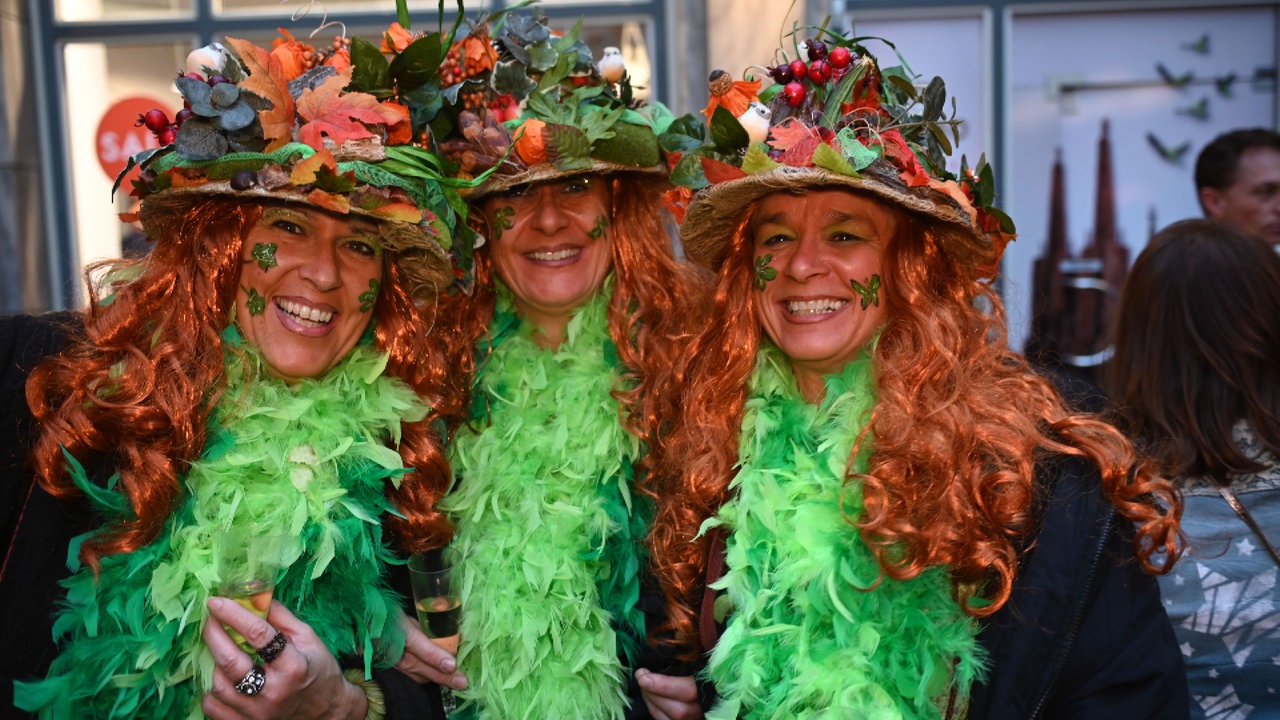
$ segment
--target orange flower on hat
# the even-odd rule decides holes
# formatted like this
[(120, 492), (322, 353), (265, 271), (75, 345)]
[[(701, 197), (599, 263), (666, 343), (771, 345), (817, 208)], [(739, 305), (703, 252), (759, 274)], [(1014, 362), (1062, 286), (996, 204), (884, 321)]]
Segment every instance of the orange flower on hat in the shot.
[(314, 54), (315, 50), (312, 46), (297, 40), (285, 28), (278, 28), (278, 32), (284, 37), (273, 38), (271, 57), (278, 60), (284, 76), (288, 81), (300, 76), (308, 69), (307, 58)]
[(749, 108), (751, 102), (758, 100), (758, 94), (762, 82), (758, 80), (751, 80), (733, 81), (726, 71), (717, 70), (712, 73), (708, 83), (710, 90), (710, 96), (706, 108), (702, 111), (709, 119), (717, 107), (723, 106), (735, 117), (739, 116)]
[(324, 60), (324, 65), (332, 67), (340, 73), (352, 67), (349, 48), (344, 47), (335, 51), (328, 57)]
[(392, 22), (383, 34), (380, 49), (383, 54), (390, 55), (403, 51), (414, 39), (413, 34), (397, 22)]
[(519, 127), (514, 134), (519, 136), (515, 143), (515, 150), (518, 156), (528, 165), (532, 165), (547, 162), (547, 153), (543, 133), (546, 123), (536, 118), (527, 118)]
[(671, 214), (677, 224), (682, 223), (693, 196), (693, 189), (681, 186), (676, 186), (663, 193), (663, 197), (664, 205)]

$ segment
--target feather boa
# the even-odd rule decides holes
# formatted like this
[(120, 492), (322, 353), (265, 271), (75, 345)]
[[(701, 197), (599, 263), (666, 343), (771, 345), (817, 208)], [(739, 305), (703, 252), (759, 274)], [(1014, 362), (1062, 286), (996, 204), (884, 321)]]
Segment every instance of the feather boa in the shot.
[[(218, 583), (217, 537), (233, 526), (277, 528), (289, 537), (274, 596), (312, 627), (335, 656), (364, 656), (365, 667), (394, 665), (403, 651), (404, 637), (395, 620), (403, 599), (387, 585), (382, 568), (398, 562), (382, 537), (379, 516), (394, 511), (385, 494), (386, 482), (398, 483), (405, 470), (397, 452), (401, 423), (422, 420), (428, 408), (401, 380), (383, 376), (387, 357), (362, 344), (324, 377), (289, 387), (266, 373), (259, 356), (230, 328), (227, 332), (227, 387), (211, 418), (207, 448), (183, 478), (183, 498), (158, 539), (136, 552), (103, 558), (99, 580), (82, 567), (64, 582), (69, 594), (53, 629), (64, 647), (44, 681), (16, 684), (17, 705), (47, 718), (96, 717), (201, 718), (200, 698), (211, 685), (213, 664), (200, 632), (208, 616), (205, 603)], [(105, 512), (126, 513), (129, 505), (113, 488), (118, 476), (105, 488), (93, 486), (73, 458), (68, 458), (78, 483)], [(69, 556), (74, 571), (79, 542), (73, 542)]]
[(865, 354), (848, 365), (842, 373), (827, 377), (825, 398), (819, 407), (805, 403), (784, 355), (767, 345), (758, 357), (740, 439), (740, 470), (730, 486), (735, 495), (705, 527), (725, 527), (727, 574), (712, 587), (726, 591), (733, 610), (726, 629), (712, 653), (708, 671), (723, 699), (707, 718), (929, 718), (939, 716), (953, 683), (961, 696), (981, 667), (975, 626), (953, 599), (946, 570), (936, 567), (904, 583), (880, 575), (878, 563), (851, 523), (863, 510), (859, 483), (845, 480), (847, 466), (851, 473), (865, 472), (869, 451), (865, 446), (849, 468), (850, 453), (875, 404), (873, 361)]
[(459, 484), (443, 503), (458, 528), (452, 545), (463, 566), (460, 669), (467, 674), (471, 687), (459, 693), (461, 717), (510, 718), (536, 715), (551, 718), (621, 718), (626, 707), (624, 670), (618, 649), (632, 650), (644, 636), (644, 620), (637, 606), (647, 512), (632, 505), (632, 464), (641, 452), (640, 444), (619, 422), (619, 404), (610, 394), (618, 379), (616, 351), (608, 333), (607, 313), (612, 284), (608, 284), (571, 318), (564, 343), (554, 353), (535, 344), (529, 323), (520, 323), (512, 313), (509, 291), (499, 286), (499, 304), (491, 329), (494, 347), (476, 387), (481, 416), (457, 434), (452, 451)]

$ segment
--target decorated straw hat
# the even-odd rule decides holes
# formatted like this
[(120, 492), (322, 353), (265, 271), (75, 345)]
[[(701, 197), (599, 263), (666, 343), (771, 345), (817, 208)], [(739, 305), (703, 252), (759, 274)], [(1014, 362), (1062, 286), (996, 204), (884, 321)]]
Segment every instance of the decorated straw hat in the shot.
[(682, 121), (673, 124), (664, 140), (670, 150), (671, 180), (679, 187), (669, 194), (670, 206), (683, 218), (680, 235), (686, 255), (703, 266), (717, 268), (724, 258), (734, 228), (749, 204), (770, 193), (821, 187), (844, 187), (870, 194), (928, 221), (947, 251), (972, 263), (986, 276), (996, 273), (1005, 246), (1015, 235), (1011, 220), (993, 205), (994, 183), (990, 166), (982, 159), (972, 170), (963, 161), (959, 177), (944, 168), (959, 121), (947, 113), (944, 81), (936, 76), (921, 89), (904, 67), (882, 68), (861, 43), (824, 29), (815, 37), (797, 44), (792, 53), (779, 52), (779, 65), (763, 68), (776, 82), (762, 93), (759, 79), (734, 80), (724, 71), (714, 71), (708, 83), (711, 93), (704, 120), (692, 126)]
[(548, 27), (546, 14), (538, 7), (496, 13), (472, 23), (467, 36), (453, 44), (446, 58), (446, 77), (454, 81), (444, 92), (459, 111), (455, 125), (439, 147), (456, 164), (461, 177), (473, 177), (489, 171), (490, 177), (466, 195), (472, 200), (519, 185), (579, 174), (646, 173), (665, 181), (665, 168), (658, 138), (674, 120), (670, 111), (660, 103), (642, 104), (634, 99), (630, 79), (617, 48), (606, 48), (598, 63), (579, 35), (581, 21), (567, 34), (557, 35)]
[(439, 94), (440, 34), (396, 45), (390, 30), (379, 42), (341, 36), (325, 47), (316, 48), (283, 31), (269, 49), (235, 37), (193, 52), (175, 82), (185, 104), (173, 117), (158, 107), (138, 118), (160, 139), (161, 146), (135, 155), (120, 178), (136, 165), (142, 169), (131, 191), (141, 201), (136, 215), (122, 214), (126, 221), (138, 220), (149, 235), (169, 217), (188, 212), (193, 202), (212, 195), (292, 202), (381, 220), (383, 245), (404, 273), (412, 296), (423, 298), (444, 290), (466, 273), (470, 251), (458, 263), (450, 254), (455, 232), (465, 232), (464, 205), (454, 188), (460, 183), (444, 174), (444, 164), (430, 146), (428, 124), (433, 118), (419, 99)]

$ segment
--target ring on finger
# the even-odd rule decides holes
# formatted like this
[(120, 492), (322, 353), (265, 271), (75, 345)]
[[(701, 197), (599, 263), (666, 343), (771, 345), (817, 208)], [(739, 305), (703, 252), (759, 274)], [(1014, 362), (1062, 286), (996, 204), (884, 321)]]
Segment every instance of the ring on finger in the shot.
[(259, 694), (265, 685), (266, 681), (266, 676), (262, 665), (254, 665), (234, 687), (237, 692), (243, 695), (252, 696)]
[(264, 664), (270, 664), (283, 652), (288, 643), (287, 637), (278, 630), (268, 643), (263, 647), (257, 649), (257, 653)]

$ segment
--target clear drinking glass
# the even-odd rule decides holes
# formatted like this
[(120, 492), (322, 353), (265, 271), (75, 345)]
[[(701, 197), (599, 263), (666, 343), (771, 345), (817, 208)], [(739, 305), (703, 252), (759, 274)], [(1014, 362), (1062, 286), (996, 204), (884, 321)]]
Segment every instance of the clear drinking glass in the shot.
[[(232, 528), (219, 536), (217, 544), (217, 564), (219, 581), (216, 594), (231, 599), (260, 617), (266, 618), (272, 598), (277, 578), (283, 566), (284, 535), (265, 533), (251, 526), (244, 528)], [(228, 633), (246, 653), (252, 656), (257, 652), (240, 633), (224, 625)]]
[[(460, 636), (461, 608), (456, 575), (457, 567), (443, 548), (411, 555), (408, 564), (417, 615), (424, 634), (436, 644), (452, 654), (457, 655)], [(441, 694), (445, 712), (450, 713), (456, 709), (456, 700), (449, 688), (441, 686)]]

